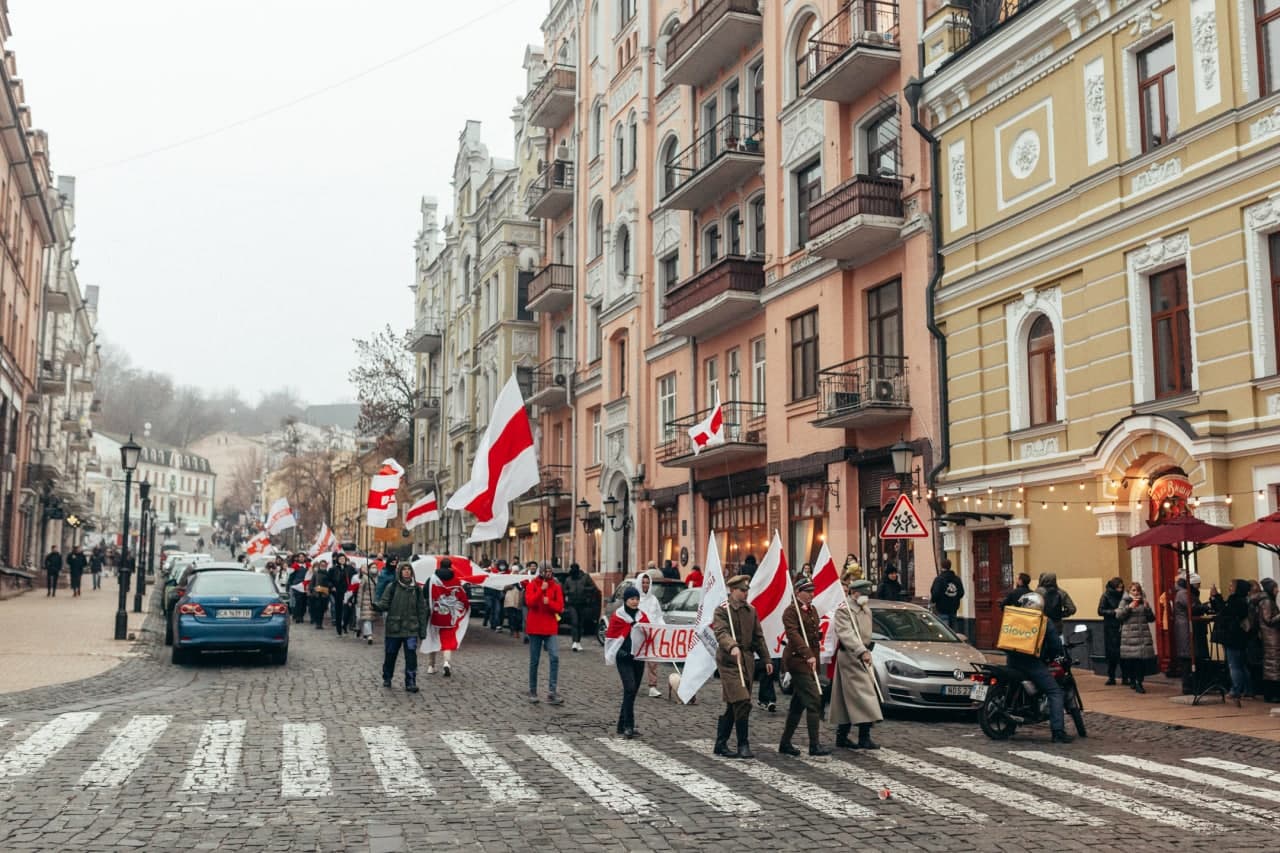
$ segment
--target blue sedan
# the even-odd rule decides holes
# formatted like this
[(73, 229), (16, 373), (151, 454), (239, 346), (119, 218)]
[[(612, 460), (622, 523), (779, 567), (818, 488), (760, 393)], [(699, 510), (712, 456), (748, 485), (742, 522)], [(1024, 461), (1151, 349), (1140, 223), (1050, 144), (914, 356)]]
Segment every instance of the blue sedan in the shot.
[(287, 662), (289, 637), (289, 612), (274, 582), (269, 576), (242, 570), (206, 570), (193, 575), (184, 595), (174, 608), (172, 659), (175, 664), (185, 663), (192, 654), (202, 651), (260, 651), (270, 654), (273, 663), (281, 665)]

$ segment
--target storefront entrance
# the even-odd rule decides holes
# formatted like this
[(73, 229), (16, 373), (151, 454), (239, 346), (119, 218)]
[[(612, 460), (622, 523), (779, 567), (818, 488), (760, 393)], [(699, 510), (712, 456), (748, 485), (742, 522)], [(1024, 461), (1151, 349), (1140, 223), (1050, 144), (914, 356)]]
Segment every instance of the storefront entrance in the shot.
[[(1176, 585), (1179, 575), (1179, 561), (1176, 553), (1166, 548), (1154, 547), (1150, 549), (1154, 589), (1147, 593), (1157, 615), (1155, 630), (1158, 664), (1161, 671), (1168, 671), (1173, 653), (1172, 624), (1172, 609), (1176, 593)], [(1191, 514), (1188, 502), (1193, 493), (1193, 486), (1180, 469), (1172, 469), (1155, 478), (1149, 487), (1149, 520), (1154, 525), (1170, 518)], [(1190, 558), (1194, 572), (1194, 554)]]
[(1000, 602), (1005, 592), (1014, 586), (1013, 569), (1013, 555), (1007, 528), (994, 530), (977, 530), (972, 533), (973, 584), (974, 588), (971, 593), (975, 612), (975, 636), (971, 639), (979, 649), (994, 649), (998, 636), (1001, 620)]

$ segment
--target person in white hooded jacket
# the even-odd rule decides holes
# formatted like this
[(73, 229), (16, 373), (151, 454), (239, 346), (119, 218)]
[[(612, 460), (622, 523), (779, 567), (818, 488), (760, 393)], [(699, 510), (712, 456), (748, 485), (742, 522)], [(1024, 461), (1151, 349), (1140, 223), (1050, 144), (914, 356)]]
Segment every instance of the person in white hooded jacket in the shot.
[[(661, 574), (656, 568), (637, 574), (634, 585), (640, 592), (639, 610), (645, 614), (651, 624), (659, 625), (664, 624), (662, 605), (653, 591), (653, 580)], [(658, 662), (648, 661), (645, 666), (646, 678), (649, 688), (649, 698), (659, 698), (662, 694), (658, 688)]]

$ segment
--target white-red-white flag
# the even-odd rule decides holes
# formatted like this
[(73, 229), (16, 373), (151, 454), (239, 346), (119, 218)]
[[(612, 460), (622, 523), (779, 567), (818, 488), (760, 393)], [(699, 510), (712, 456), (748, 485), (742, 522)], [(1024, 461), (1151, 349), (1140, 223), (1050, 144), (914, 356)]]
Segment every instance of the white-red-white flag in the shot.
[(831, 555), (828, 545), (824, 542), (815, 561), (812, 579), (814, 594), (812, 605), (820, 617), (828, 615), (844, 600), (844, 592), (840, 580), (840, 571)]
[(716, 654), (719, 647), (711, 627), (715, 610), (727, 601), (727, 591), (714, 531), (710, 532), (700, 600), (695, 623), (695, 639), (686, 656), (677, 695), (686, 705), (711, 676), (716, 669)]
[(649, 623), (648, 615), (642, 611), (637, 610), (635, 617), (630, 616), (624, 607), (618, 607), (611, 616), (606, 628), (604, 651), (606, 665), (615, 665), (618, 652), (628, 636), (632, 638), (631, 652), (634, 656), (643, 640), (643, 633), (635, 629), (637, 625)]
[(437, 498), (434, 492), (430, 492), (421, 499), (408, 508), (405, 514), (405, 522), (404, 526), (406, 530), (411, 530), (424, 523), (438, 520), (440, 516)]
[(793, 599), (793, 589), (787, 564), (778, 533), (776, 530), (771, 543), (750, 582), (747, 599), (755, 608), (771, 657), (780, 657), (785, 640), (785, 630), (783, 626), (783, 612)]
[(262, 552), (270, 545), (270, 536), (265, 530), (251, 538), (245, 545), (245, 554), (252, 556)]
[(540, 482), (532, 429), (514, 373), (498, 396), (493, 413), (476, 453), (470, 480), (453, 494), (447, 504), (448, 509), (466, 510), (478, 520), (467, 542), (474, 543), (503, 538), (507, 532), (510, 502)]
[(280, 497), (271, 506), (265, 526), (266, 531), (273, 535), (279, 534), (285, 530), (296, 526), (296, 519), (286, 497)]
[(717, 396), (715, 404), (706, 419), (688, 429), (694, 454), (696, 455), (706, 448), (725, 443), (725, 434), (723, 412), (721, 404)]
[(404, 469), (392, 458), (385, 459), (378, 473), (372, 477), (367, 502), (367, 524), (371, 527), (384, 528), (399, 515), (395, 500), (395, 495), (404, 474)]
[(317, 537), (309, 549), (309, 556), (314, 557), (318, 555), (331, 553), (338, 545), (336, 537), (326, 523), (322, 523), (322, 527)]

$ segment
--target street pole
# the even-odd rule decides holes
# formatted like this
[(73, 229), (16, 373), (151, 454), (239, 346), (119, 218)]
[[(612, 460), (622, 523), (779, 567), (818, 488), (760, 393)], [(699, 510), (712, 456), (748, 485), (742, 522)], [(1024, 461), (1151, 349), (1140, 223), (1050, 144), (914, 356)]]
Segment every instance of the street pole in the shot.
[(147, 545), (150, 501), (149, 497), (150, 483), (145, 479), (139, 483), (139, 492), (141, 500), (140, 523), (140, 532), (138, 546), (139, 559), (137, 561), (137, 580), (134, 601), (134, 613), (143, 613), (143, 601), (145, 596), (146, 574), (145, 556), (147, 552)]
[(147, 556), (147, 570), (150, 574), (154, 572), (155, 539), (156, 537), (156, 513), (153, 507), (150, 511), (150, 522), (148, 527), (149, 535), (149, 540)]
[(129, 555), (130, 509), (132, 474), (136, 468), (141, 449), (134, 441), (131, 433), (129, 441), (121, 447), (121, 466), (125, 473), (125, 487), (122, 544), (119, 560), (118, 580), (119, 588), (114, 638), (118, 640), (127, 640), (128, 630), (127, 597), (129, 589), (130, 575), (133, 569)]

